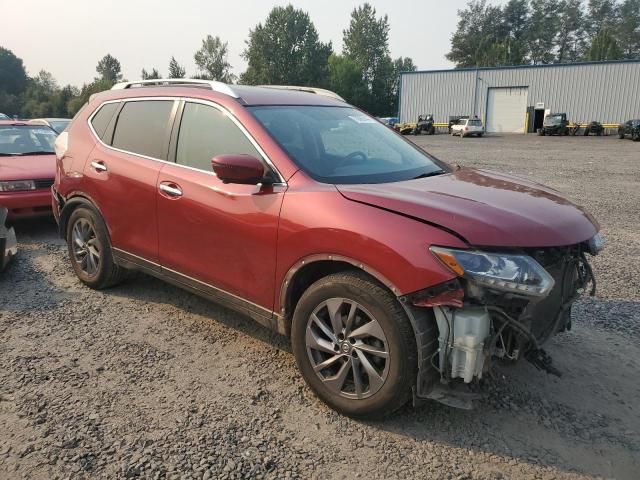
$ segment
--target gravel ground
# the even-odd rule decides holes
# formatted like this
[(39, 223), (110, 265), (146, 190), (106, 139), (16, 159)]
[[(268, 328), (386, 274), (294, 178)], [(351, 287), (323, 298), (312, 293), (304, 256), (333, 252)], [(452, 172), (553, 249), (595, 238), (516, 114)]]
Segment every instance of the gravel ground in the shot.
[(408, 407), (380, 423), (355, 421), (332, 412), (314, 397), (298, 375), (289, 344), (244, 317), (141, 274), (121, 286), (101, 293), (84, 288), (70, 271), (64, 244), (56, 238), (54, 224), (40, 221), (18, 224), (20, 255), (0, 280), (0, 478), (42, 479), (73, 478), (313, 478), (580, 479), (593, 477), (635, 479), (640, 465), (640, 386), (637, 379), (640, 371), (640, 253), (640, 145), (607, 138), (494, 137), (462, 140), (442, 135), (415, 140), (442, 159), (470, 166), (485, 167), (532, 178), (563, 191), (598, 217), (609, 245), (595, 263), (600, 288), (596, 299), (581, 300), (574, 312), (574, 330), (553, 340), (548, 349), (565, 375), (560, 379), (546, 375), (525, 363), (504, 369), (486, 383), (487, 398), (476, 411), (465, 412), (430, 403), (417, 408)]

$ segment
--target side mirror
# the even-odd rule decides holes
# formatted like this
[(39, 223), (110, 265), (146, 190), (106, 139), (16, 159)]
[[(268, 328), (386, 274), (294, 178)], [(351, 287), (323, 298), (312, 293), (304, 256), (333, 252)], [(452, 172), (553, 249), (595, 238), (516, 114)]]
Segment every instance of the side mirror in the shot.
[(239, 154), (227, 154), (225, 155), (219, 155), (213, 158), (211, 162), (213, 170), (221, 181), (226, 183), (252, 185), (256, 185), (262, 181), (265, 175), (264, 167), (261, 161), (251, 155)]

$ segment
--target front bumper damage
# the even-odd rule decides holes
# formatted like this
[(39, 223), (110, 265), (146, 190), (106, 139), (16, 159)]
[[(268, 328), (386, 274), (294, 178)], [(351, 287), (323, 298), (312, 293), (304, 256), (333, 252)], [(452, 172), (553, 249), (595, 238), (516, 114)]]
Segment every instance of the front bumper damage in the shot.
[[(542, 346), (557, 333), (571, 329), (571, 306), (591, 286), (589, 293), (595, 295), (595, 277), (584, 254), (590, 251), (587, 243), (569, 247), (534, 249), (527, 251), (555, 280), (554, 288), (543, 298), (491, 289), (464, 278), (459, 278), (433, 288), (400, 298), (416, 330), (419, 349), (419, 370), (414, 399), (433, 399), (454, 407), (469, 409), (473, 407), (473, 401), (480, 398), (479, 389), (472, 387), (491, 372), (492, 362), (515, 362), (524, 358), (540, 369), (555, 375), (561, 375)], [(433, 332), (434, 324), (438, 332)]]

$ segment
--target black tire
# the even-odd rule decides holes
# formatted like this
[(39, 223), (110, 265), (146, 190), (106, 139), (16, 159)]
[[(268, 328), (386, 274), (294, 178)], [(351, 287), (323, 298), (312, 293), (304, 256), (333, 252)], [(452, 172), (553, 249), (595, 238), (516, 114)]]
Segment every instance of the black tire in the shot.
[(545, 136), (545, 130), (541, 128), (541, 129), (538, 130), (538, 136)]
[[(82, 206), (76, 209), (72, 212), (67, 223), (67, 227), (66, 238), (71, 265), (79, 279), (90, 288), (99, 290), (113, 286), (120, 282), (124, 277), (126, 270), (116, 264), (113, 258), (111, 243), (106, 226), (100, 215), (91, 208)], [(84, 224), (88, 223), (96, 236), (93, 245), (97, 248), (99, 260), (95, 272), (89, 272), (83, 268), (82, 263), (76, 259), (79, 258), (74, 251), (74, 228), (81, 222)]]
[(623, 139), (625, 138), (625, 134), (624, 133), (620, 133), (618, 134), (619, 138), (619, 139)]
[(636, 142), (640, 141), (640, 134), (636, 133), (633, 133), (632, 135), (632, 139), (635, 143)]
[(428, 134), (431, 135), (435, 135), (435, 127), (432, 126), (429, 130)]
[(479, 133), (477, 136), (480, 138), (482, 138), (484, 134), (483, 133)]
[[(392, 413), (401, 407), (409, 400), (417, 375), (417, 353), (415, 337), (409, 319), (395, 296), (382, 286), (362, 272), (353, 271), (334, 274), (323, 278), (307, 288), (296, 307), (293, 318), (291, 340), (298, 367), (307, 383), (317, 396), (332, 408), (345, 415), (358, 418), (379, 418)], [(309, 320), (312, 314), (325, 301), (338, 298), (357, 302), (372, 314), (386, 337), (388, 353), (386, 378), (377, 391), (366, 398), (347, 398), (340, 393), (331, 390), (314, 370), (310, 352), (307, 348), (306, 337)]]
[(586, 128), (583, 135), (585, 136), (589, 136), (589, 128)]

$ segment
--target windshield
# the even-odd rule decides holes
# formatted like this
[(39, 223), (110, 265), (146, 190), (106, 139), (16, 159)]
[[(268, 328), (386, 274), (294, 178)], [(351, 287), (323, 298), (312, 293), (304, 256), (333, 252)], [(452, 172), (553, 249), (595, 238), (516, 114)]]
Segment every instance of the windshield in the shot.
[(562, 117), (560, 116), (548, 116), (547, 119), (547, 123), (550, 125), (557, 125), (561, 123), (562, 119)]
[(447, 167), (389, 129), (373, 118), (354, 108), (347, 107), (293, 106), (271, 106), (267, 107), (249, 107), (258, 120), (298, 165), (316, 180), (326, 183), (343, 184), (396, 182), (447, 172)]
[(58, 134), (63, 132), (67, 127), (69, 124), (71, 120), (64, 119), (62, 120), (50, 120), (49, 122), (51, 126)]
[(47, 154), (54, 154), (54, 144), (56, 137), (56, 133), (50, 128), (46, 126), (30, 125), (0, 125), (0, 155), (19, 155), (40, 153)]

